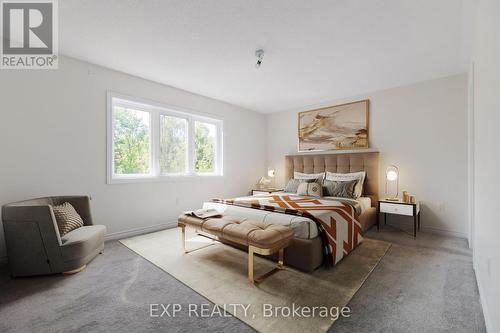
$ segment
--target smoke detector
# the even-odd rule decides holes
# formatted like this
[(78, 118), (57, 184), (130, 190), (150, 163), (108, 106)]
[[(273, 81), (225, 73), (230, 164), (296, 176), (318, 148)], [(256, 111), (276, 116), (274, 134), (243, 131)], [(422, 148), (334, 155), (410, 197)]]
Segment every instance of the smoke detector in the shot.
[(257, 69), (260, 68), (261, 65), (263, 60), (264, 55), (264, 51), (263, 49), (259, 49), (255, 51), (255, 56), (258, 58), (255, 66)]

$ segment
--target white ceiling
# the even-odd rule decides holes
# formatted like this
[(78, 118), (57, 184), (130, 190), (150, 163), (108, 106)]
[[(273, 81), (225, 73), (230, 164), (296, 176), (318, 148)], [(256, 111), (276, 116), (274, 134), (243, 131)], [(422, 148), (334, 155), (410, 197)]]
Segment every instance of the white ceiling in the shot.
[[(291, 109), (299, 109), (340, 98), (463, 72), (467, 70), (470, 29), (469, 14), (467, 4), (470, 0), (288, 0), (142, 0), (61, 0), (60, 5), (60, 52), (69, 56), (265, 113)], [(264, 48), (265, 55), (262, 67), (258, 70), (254, 67), (256, 60), (254, 53), (257, 48)]]

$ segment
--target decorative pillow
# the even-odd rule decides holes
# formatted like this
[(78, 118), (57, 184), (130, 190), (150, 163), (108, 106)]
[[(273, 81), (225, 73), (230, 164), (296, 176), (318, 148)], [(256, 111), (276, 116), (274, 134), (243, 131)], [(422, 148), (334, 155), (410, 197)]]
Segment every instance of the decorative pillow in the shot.
[(59, 230), (60, 236), (63, 236), (71, 231), (83, 226), (84, 225), (83, 221), (81, 217), (70, 203), (66, 202), (60, 205), (53, 206), (53, 210)]
[(298, 188), (301, 183), (306, 182), (313, 182), (317, 179), (290, 179), (287, 184), (284, 190), (284, 192), (292, 193), (296, 193)]
[(294, 179), (317, 179), (322, 181), (324, 179), (325, 175), (325, 174), (323, 171), (322, 173), (310, 174), (298, 172), (294, 172)]
[(335, 181), (325, 180), (323, 187), (323, 193), (327, 196), (337, 197), (350, 198), (355, 198), (355, 187), (359, 180), (343, 181)]
[(326, 180), (335, 181), (343, 181), (358, 180), (357, 185), (356, 183), (354, 194), (356, 199), (360, 197), (362, 194), (364, 181), (366, 176), (366, 172), (364, 171), (360, 171), (362, 172), (348, 173), (338, 173), (326, 172)]
[(303, 182), (301, 183), (300, 183), (297, 190), (297, 194), (307, 196), (322, 197), (322, 186), (320, 183), (314, 182), (311, 183), (307, 182)]

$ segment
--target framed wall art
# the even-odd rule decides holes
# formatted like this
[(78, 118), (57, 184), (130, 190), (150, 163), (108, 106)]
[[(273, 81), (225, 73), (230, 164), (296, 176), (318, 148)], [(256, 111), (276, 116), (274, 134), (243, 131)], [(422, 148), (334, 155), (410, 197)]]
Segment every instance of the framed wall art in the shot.
[(368, 148), (368, 130), (369, 108), (369, 99), (301, 112), (298, 115), (298, 152), (336, 150), (346, 150)]

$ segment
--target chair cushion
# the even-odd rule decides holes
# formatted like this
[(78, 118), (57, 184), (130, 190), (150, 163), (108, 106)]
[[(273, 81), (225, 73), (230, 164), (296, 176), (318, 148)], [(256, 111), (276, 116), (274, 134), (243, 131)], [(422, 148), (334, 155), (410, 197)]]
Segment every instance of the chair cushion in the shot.
[(60, 205), (56, 205), (52, 207), (55, 216), (59, 231), (61, 237), (75, 229), (82, 227), (84, 224), (82, 219), (73, 206), (69, 202), (65, 202)]
[(104, 236), (106, 231), (106, 227), (102, 225), (93, 225), (91, 226), (83, 226), (68, 233), (61, 237), (62, 244), (61, 248), (63, 260), (66, 261), (72, 260), (86, 256), (97, 248), (101, 247), (104, 242)]

